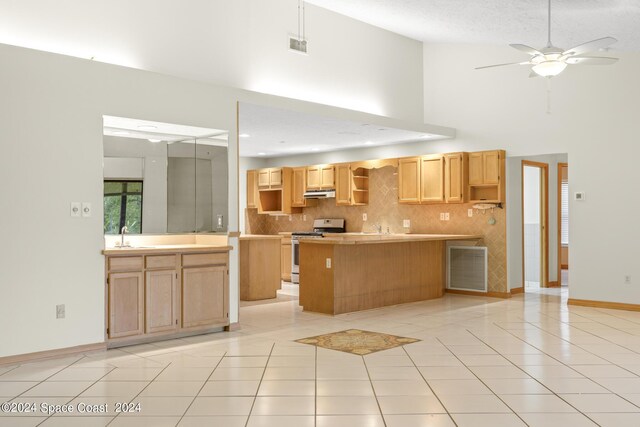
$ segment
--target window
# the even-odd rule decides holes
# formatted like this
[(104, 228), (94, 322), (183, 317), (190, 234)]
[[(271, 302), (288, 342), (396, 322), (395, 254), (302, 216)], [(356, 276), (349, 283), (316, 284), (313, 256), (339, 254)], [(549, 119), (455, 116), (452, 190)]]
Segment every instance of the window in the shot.
[(564, 180), (561, 184), (561, 244), (568, 246), (569, 244), (569, 218), (568, 213), (569, 203), (569, 199), (568, 182)]
[(126, 225), (129, 233), (140, 234), (142, 230), (142, 199), (143, 181), (115, 181), (109, 180), (104, 182), (104, 234), (119, 234), (122, 228)]

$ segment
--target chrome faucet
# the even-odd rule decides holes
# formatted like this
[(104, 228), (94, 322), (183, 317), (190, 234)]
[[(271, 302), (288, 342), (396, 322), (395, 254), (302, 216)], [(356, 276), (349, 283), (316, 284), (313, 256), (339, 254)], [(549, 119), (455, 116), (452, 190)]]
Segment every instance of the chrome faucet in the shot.
[(126, 225), (122, 227), (121, 232), (121, 243), (120, 247), (125, 247), (124, 240), (125, 235), (128, 231), (128, 229)]

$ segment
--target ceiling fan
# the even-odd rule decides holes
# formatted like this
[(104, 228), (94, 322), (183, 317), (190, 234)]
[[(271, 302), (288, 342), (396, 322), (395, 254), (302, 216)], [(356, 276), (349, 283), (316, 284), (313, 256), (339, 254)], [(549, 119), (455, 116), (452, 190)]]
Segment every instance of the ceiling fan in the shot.
[(553, 46), (551, 39), (551, 0), (548, 0), (548, 39), (547, 46), (540, 49), (536, 49), (526, 45), (520, 44), (510, 44), (510, 46), (532, 56), (528, 61), (523, 62), (499, 64), (479, 67), (475, 68), (476, 70), (510, 65), (532, 65), (530, 77), (535, 77), (539, 76), (548, 77), (552, 77), (558, 75), (569, 65), (609, 65), (616, 62), (618, 58), (598, 56), (584, 56), (584, 54), (604, 48), (618, 41), (612, 37), (605, 37), (587, 42), (566, 50)]

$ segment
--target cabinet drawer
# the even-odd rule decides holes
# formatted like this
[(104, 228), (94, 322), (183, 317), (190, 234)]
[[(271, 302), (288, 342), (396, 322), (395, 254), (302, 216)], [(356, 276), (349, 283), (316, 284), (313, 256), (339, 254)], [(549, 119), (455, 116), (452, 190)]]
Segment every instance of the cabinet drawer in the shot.
[(109, 257), (108, 266), (109, 271), (129, 271), (142, 270), (143, 266), (143, 261), (142, 256), (133, 256), (131, 257)]
[(208, 265), (219, 265), (224, 264), (225, 266), (228, 262), (228, 253), (205, 253), (203, 254), (189, 254), (183, 255), (182, 263), (183, 267), (188, 267)]
[(176, 267), (176, 259), (175, 255), (159, 255), (155, 256), (146, 256), (146, 268), (149, 269), (170, 268), (173, 269)]

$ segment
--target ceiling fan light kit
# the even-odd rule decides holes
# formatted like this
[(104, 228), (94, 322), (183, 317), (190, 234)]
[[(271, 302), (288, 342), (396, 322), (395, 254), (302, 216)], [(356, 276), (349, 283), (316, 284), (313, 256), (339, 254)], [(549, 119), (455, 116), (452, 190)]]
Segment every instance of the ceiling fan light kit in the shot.
[(540, 49), (536, 49), (526, 45), (520, 44), (511, 44), (510, 46), (516, 49), (531, 55), (530, 61), (494, 65), (478, 67), (475, 69), (482, 69), (510, 65), (532, 65), (530, 77), (534, 77), (541, 76), (550, 78), (558, 75), (564, 71), (568, 65), (610, 65), (616, 62), (619, 58), (595, 56), (582, 56), (586, 53), (606, 48), (617, 41), (614, 37), (605, 37), (587, 42), (567, 50), (562, 49), (554, 46), (551, 41), (551, 0), (548, 0), (548, 38), (547, 47)]

